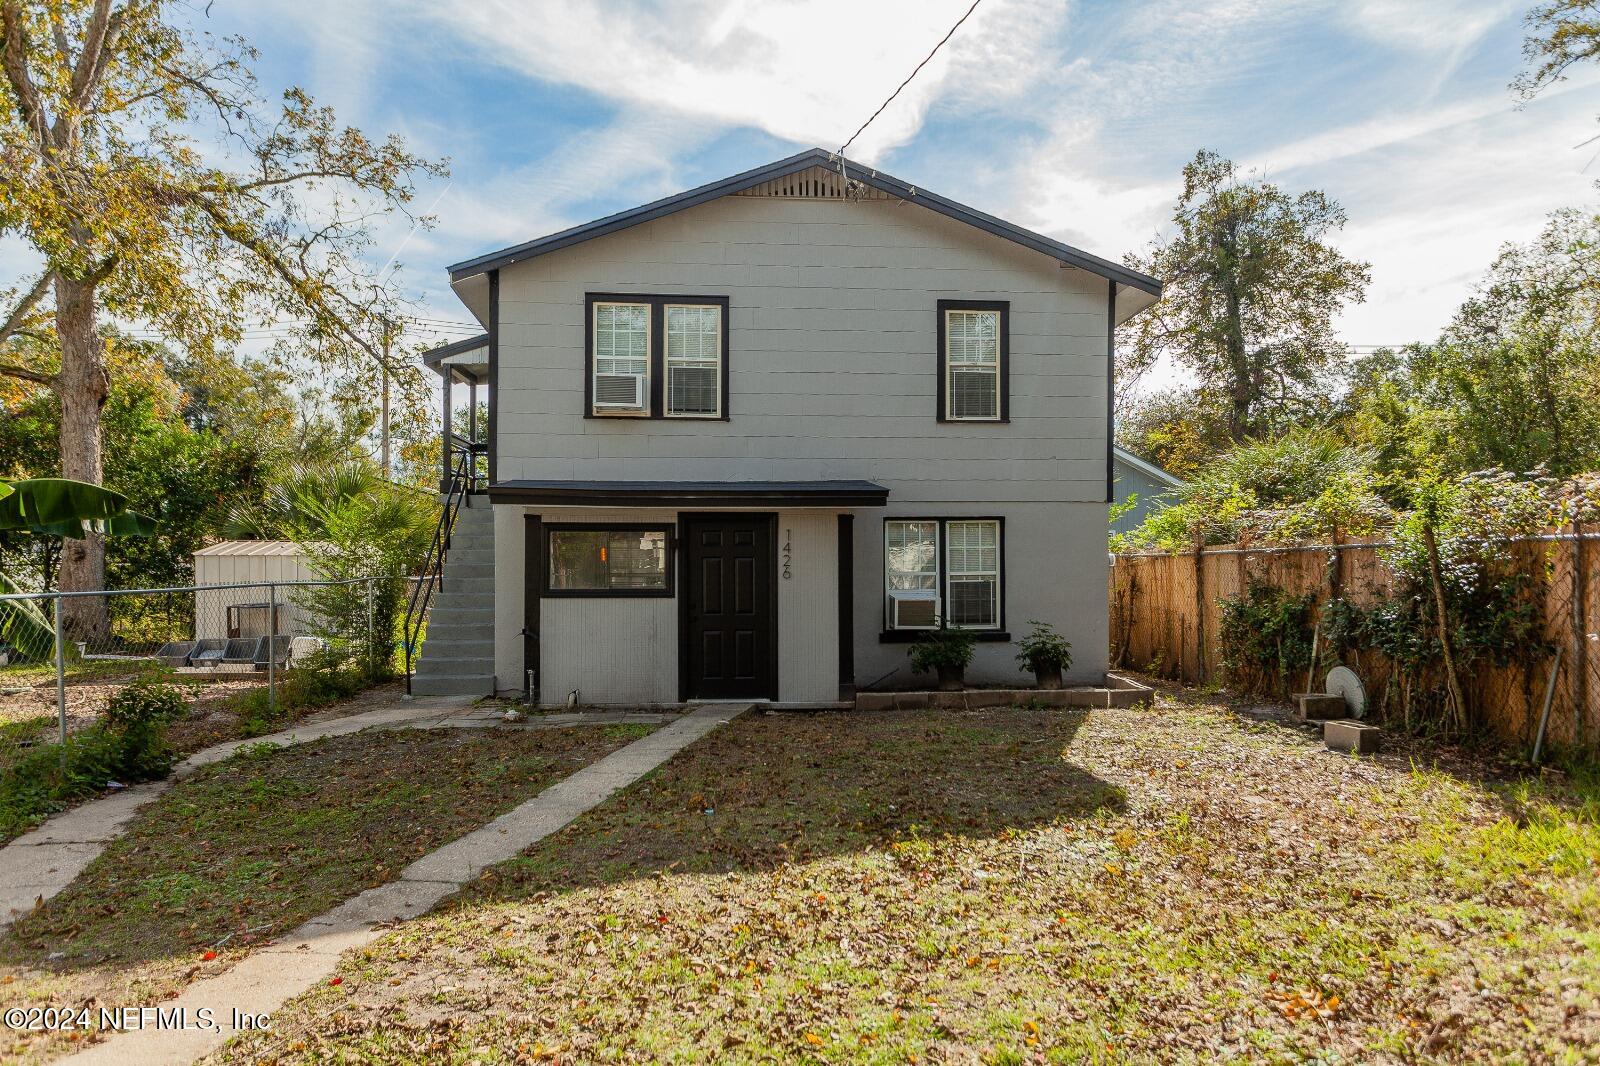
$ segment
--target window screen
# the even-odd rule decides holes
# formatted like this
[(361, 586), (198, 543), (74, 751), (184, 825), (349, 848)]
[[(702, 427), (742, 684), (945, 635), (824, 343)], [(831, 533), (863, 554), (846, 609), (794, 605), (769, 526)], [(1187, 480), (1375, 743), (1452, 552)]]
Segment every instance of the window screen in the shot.
[(597, 303), (594, 309), (594, 397), (597, 406), (640, 406), (646, 393), (643, 383), (648, 377), (649, 353), (649, 304)]
[(888, 587), (892, 590), (937, 590), (938, 558), (937, 523), (932, 521), (891, 521), (886, 523), (886, 552)]
[(666, 305), (666, 414), (671, 415), (715, 416), (720, 414), (721, 340), (721, 308), (717, 306), (670, 305)]
[(553, 590), (621, 591), (630, 590), (663, 590), (667, 589), (667, 530), (603, 529), (552, 529), (548, 532), (548, 587)]
[(946, 311), (945, 341), (946, 345), (947, 389), (946, 417), (953, 420), (995, 420), (999, 418), (1000, 313), (996, 310), (960, 311)]
[(953, 521), (946, 522), (947, 568), (947, 624), (952, 627), (973, 628), (997, 628), (999, 624), (999, 594), (1000, 580), (999, 523), (991, 520), (975, 521)]

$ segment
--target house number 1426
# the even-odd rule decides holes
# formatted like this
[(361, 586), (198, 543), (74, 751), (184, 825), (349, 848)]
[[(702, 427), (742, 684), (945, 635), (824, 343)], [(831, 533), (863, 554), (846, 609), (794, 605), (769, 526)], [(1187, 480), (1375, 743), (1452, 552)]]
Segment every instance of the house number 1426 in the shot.
[(785, 529), (785, 541), (782, 547), (782, 568), (781, 572), (782, 578), (786, 580), (792, 577), (791, 567), (792, 559), (792, 530)]

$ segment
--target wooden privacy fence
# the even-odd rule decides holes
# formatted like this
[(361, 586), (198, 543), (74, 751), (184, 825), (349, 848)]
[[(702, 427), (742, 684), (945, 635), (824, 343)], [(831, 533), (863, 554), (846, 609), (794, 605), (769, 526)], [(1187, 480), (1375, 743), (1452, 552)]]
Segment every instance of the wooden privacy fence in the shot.
[[(1295, 595), (1314, 596), (1313, 619), (1319, 618), (1328, 599), (1341, 596), (1364, 608), (1391, 597), (1399, 581), (1379, 555), (1385, 541), (1353, 541), (1337, 544), (1294, 546), (1214, 545), (1176, 554), (1148, 553), (1114, 555), (1109, 589), (1113, 664), (1192, 684), (1223, 680), (1222, 602), (1243, 598), (1252, 584), (1265, 584)], [(1524, 575), (1550, 649), (1561, 649), (1546, 744), (1592, 752), (1600, 750), (1600, 554), (1600, 533), (1567, 528), (1505, 542), (1514, 568)], [(1462, 672), (1462, 685), (1482, 727), (1507, 745), (1531, 746), (1538, 728), (1554, 651), (1520, 656), (1502, 666), (1483, 658)], [(1378, 716), (1396, 708), (1389, 696), (1405, 683), (1436, 684), (1441, 677), (1406, 677), (1400, 667), (1376, 651), (1346, 652), (1341, 658), (1326, 648), (1319, 656), (1317, 690), (1327, 669), (1340, 660), (1360, 674)], [(1306, 674), (1296, 670), (1297, 677), (1271, 677), (1269, 686), (1278, 696), (1304, 690)]]

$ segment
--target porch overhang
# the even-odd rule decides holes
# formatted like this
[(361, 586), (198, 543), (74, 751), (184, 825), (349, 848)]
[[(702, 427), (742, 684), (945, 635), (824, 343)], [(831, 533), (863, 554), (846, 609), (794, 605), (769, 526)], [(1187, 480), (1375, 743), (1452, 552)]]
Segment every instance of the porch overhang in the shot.
[(889, 489), (873, 482), (861, 480), (732, 482), (726, 481), (629, 481), (509, 480), (489, 486), (491, 503), (658, 508), (787, 507), (880, 507), (887, 504)]
[(461, 380), (473, 383), (487, 382), (489, 375), (489, 337), (485, 334), (431, 349), (421, 354), (421, 361), (425, 366), (446, 379), (456, 375)]

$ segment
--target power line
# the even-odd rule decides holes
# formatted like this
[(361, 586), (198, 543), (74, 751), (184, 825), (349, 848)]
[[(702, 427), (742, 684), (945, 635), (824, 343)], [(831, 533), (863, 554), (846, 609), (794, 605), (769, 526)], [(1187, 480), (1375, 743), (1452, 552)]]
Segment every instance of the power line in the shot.
[(889, 105), (949, 40), (960, 27), (974, 12), (983, 0), (975, 0), (969, 8), (934, 47), (878, 108), (839, 149), (837, 154), (842, 156), (853, 142)]

